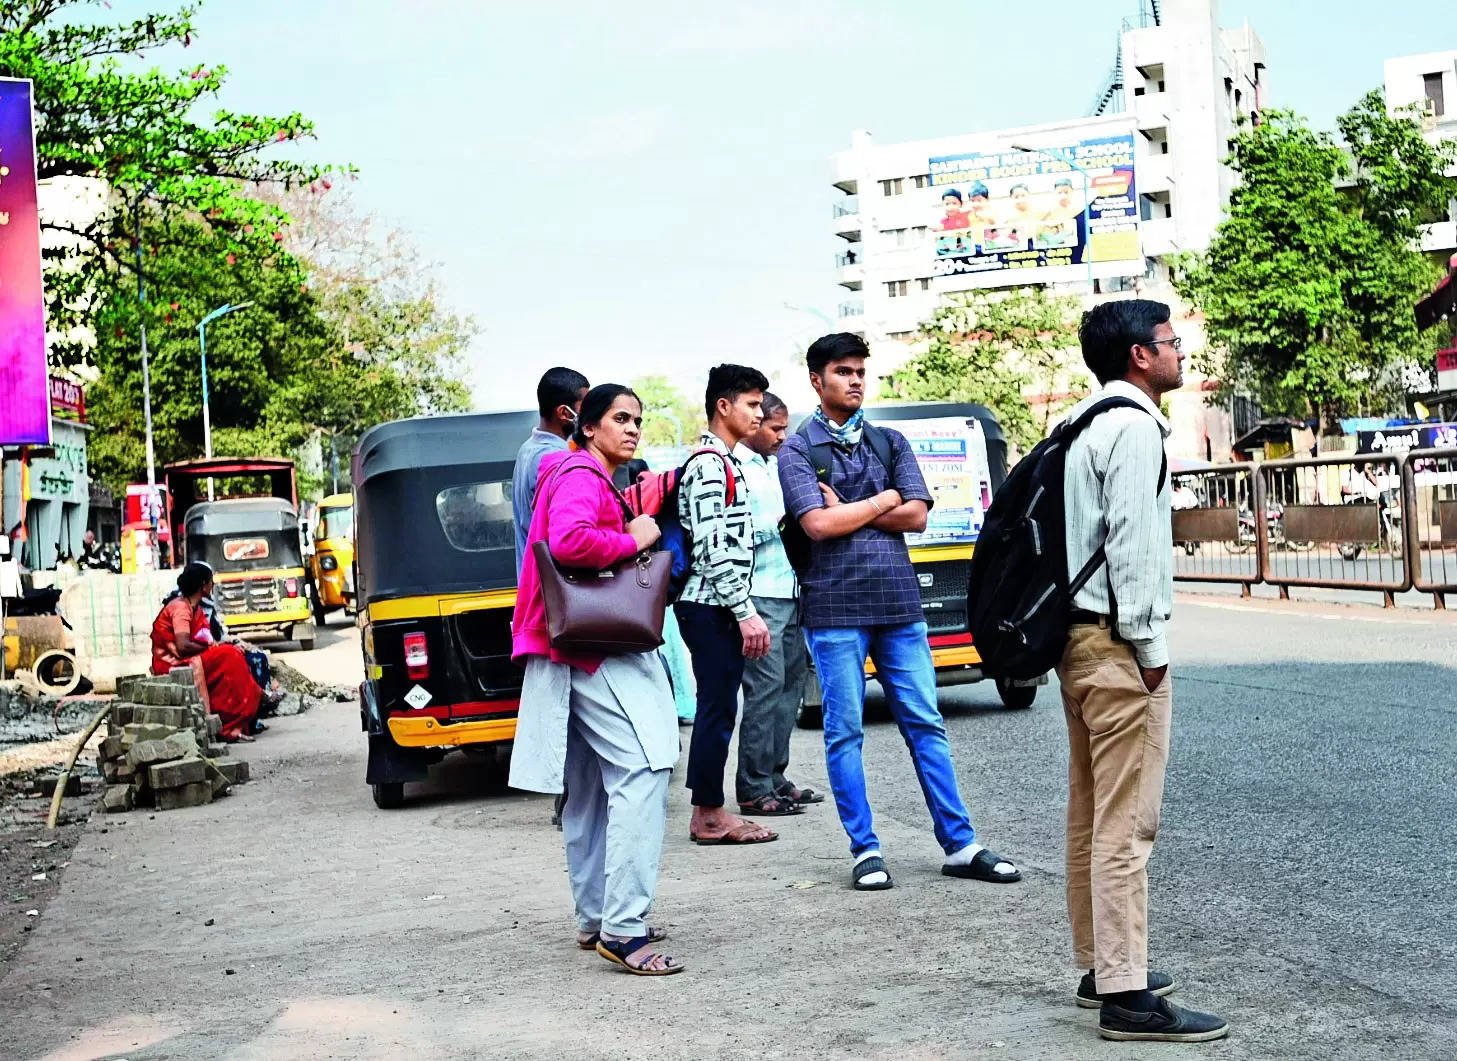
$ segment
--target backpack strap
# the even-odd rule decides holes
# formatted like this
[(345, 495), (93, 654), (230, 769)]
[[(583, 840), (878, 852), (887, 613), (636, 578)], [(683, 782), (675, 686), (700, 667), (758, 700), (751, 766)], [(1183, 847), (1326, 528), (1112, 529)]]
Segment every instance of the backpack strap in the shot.
[(730, 506), (734, 503), (736, 496), (736, 482), (737, 476), (733, 465), (727, 454), (710, 446), (706, 446), (693, 450), (680, 466), (679, 482), (685, 476), (688, 468), (695, 458), (708, 454), (713, 454), (720, 458), (724, 466), (726, 478), (725, 505)]
[[(808, 442), (808, 427), (813, 419), (807, 418), (796, 433), (804, 437), (810, 462), (818, 481), (834, 490), (829, 481), (832, 454), (838, 447), (836, 443), (830, 441), (815, 443)], [(895, 465), (891, 452), (892, 447), (888, 435), (867, 421), (863, 426), (862, 439), (885, 470), (893, 489)], [(846, 500), (835, 490), (841, 501)]]

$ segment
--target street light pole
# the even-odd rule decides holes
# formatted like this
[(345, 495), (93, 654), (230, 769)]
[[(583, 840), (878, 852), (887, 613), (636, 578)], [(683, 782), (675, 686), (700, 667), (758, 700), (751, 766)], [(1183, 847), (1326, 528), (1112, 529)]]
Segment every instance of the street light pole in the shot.
[[(206, 315), (198, 324), (201, 364), (202, 398), (202, 415), (204, 435), (205, 458), (210, 459), (213, 457), (211, 435), (210, 410), (206, 350), (206, 327), (210, 322), (228, 314), (255, 304), (251, 301), (234, 305), (226, 303)], [(214, 483), (210, 477), (208, 483), (209, 500), (213, 499)]]
[(133, 242), (136, 264), (138, 290), (141, 354), (144, 394), (145, 443), (147, 467), (148, 510), (152, 515), (154, 537), (157, 529), (154, 502), (156, 498), (156, 484), (153, 423), (150, 390), (149, 361), (146, 328), (146, 299), (141, 242), (140, 207), (142, 200), (154, 190), (158, 182), (154, 178), (129, 202), (134, 224)]
[(1090, 250), (1091, 212), (1090, 177), (1086, 169), (1062, 149), (1048, 147), (1036, 148), (1013, 142), (1010, 146), (1015, 150), (1030, 154), (1041, 154), (1062, 162), (1080, 174), (1083, 182), (1084, 198), (1084, 236), (1082, 251), (1087, 274), (1087, 281), (1090, 297), (1094, 290), (1094, 283)]

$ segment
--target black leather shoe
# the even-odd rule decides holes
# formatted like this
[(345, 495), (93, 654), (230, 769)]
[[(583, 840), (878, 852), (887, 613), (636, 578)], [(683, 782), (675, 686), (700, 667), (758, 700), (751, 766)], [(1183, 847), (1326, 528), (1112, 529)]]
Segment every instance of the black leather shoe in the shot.
[(1181, 1008), (1160, 997), (1156, 1010), (1146, 1012), (1128, 1010), (1111, 1003), (1105, 1003), (1101, 1009), (1099, 1033), (1103, 1039), (1118, 1041), (1206, 1042), (1226, 1037), (1229, 1030), (1228, 1022), (1214, 1015)]
[[(1103, 1006), (1103, 997), (1096, 990), (1094, 973), (1090, 972), (1084, 974), (1079, 983), (1075, 994), (1076, 1004), (1082, 1008), (1095, 1009)], [(1147, 975), (1147, 989), (1156, 996), (1163, 997), (1177, 990), (1178, 985), (1170, 975), (1150, 970)]]

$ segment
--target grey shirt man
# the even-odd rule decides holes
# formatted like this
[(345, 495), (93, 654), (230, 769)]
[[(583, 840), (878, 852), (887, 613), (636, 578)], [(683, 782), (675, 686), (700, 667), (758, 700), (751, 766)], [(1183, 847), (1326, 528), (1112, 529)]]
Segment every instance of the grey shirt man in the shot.
[(519, 578), (523, 560), (537, 486), (539, 465), (546, 454), (569, 449), (568, 441), (560, 436), (536, 427), (517, 452), (512, 478), (512, 492), (516, 572)]

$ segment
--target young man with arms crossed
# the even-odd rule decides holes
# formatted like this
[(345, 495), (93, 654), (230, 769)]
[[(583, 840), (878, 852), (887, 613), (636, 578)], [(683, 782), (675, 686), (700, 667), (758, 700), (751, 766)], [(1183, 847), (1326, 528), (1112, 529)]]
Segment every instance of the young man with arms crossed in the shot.
[(739, 764), (735, 790), (741, 812), (750, 814), (781, 815), (794, 813), (802, 805), (824, 802), (824, 795), (796, 786), (786, 778), (790, 741), (806, 680), (808, 657), (799, 618), (798, 583), (779, 531), (784, 506), (776, 455), (785, 441), (790, 413), (782, 400), (767, 390), (763, 396), (763, 420), (758, 430), (741, 442), (735, 450), (747, 489), (753, 522), (753, 564), (750, 588), (752, 605), (770, 630), (770, 650), (765, 656), (745, 663), (743, 682), (744, 701), (739, 740)]
[(548, 453), (569, 450), (568, 441), (575, 430), (577, 413), (589, 387), (587, 378), (574, 370), (555, 366), (540, 377), (536, 392), (540, 420), (518, 451), (512, 475), (512, 497), (515, 528), (515, 559), (518, 578), (521, 570), (527, 536), (531, 520), (540, 462)]
[(1165, 625), (1172, 610), (1172, 557), (1171, 498), (1163, 444), (1171, 429), (1159, 409), (1160, 396), (1182, 386), (1182, 343), (1171, 328), (1169, 306), (1148, 300), (1120, 300), (1099, 305), (1083, 316), (1080, 338), (1084, 360), (1104, 388), (1070, 412), (1073, 419), (1100, 398), (1116, 395), (1134, 400), (1141, 408), (1115, 408), (1099, 414), (1068, 448), (1064, 483), (1068, 571), (1079, 571), (1102, 545), (1107, 562), (1074, 597), (1069, 641), (1058, 670), (1070, 743), (1067, 830), (1067, 896), (1077, 968), (1089, 970), (1075, 991), (1079, 1006), (1101, 1007), (1100, 1036), (1116, 1040), (1206, 1041), (1226, 1036), (1229, 1025), (1219, 1017), (1174, 1006), (1163, 997), (1177, 988), (1170, 976), (1147, 969), (1147, 864), (1158, 829), (1170, 735), (1172, 698)]
[[(732, 451), (760, 427), (762, 400), (769, 383), (760, 371), (726, 363), (710, 370), (705, 399), (708, 427), (698, 446), (718, 452), (691, 457), (679, 487), (679, 517), (692, 539), (692, 571), (674, 611), (691, 657), (697, 688), (697, 706), (685, 776), (694, 807), (689, 837), (698, 844), (751, 844), (776, 840), (779, 834), (725, 811), (724, 772), (738, 708), (738, 696), (746, 661), (764, 657), (772, 647), (769, 630), (750, 598), (750, 579), (754, 562), (752, 518), (746, 485)], [(727, 504), (728, 475), (735, 478), (734, 500)]]
[[(943, 721), (937, 705), (936, 679), (918, 585), (903, 534), (924, 530), (932, 498), (908, 443), (896, 430), (876, 428), (888, 444), (890, 467), (886, 468), (865, 436), (863, 413), (868, 347), (857, 335), (841, 333), (824, 336), (810, 346), (807, 356), (810, 380), (822, 402), (805, 428), (786, 442), (780, 454), (779, 471), (787, 510), (811, 539), (811, 563), (801, 579), (803, 625), (823, 691), (824, 732), (830, 786), (855, 859), (851, 882), (857, 890), (879, 890), (893, 886), (872, 823), (862, 758), (866, 655), (870, 656), (908, 747), (933, 821), (935, 835), (946, 855), (943, 874), (998, 883), (1017, 882), (1022, 876), (1013, 864), (979, 845), (957, 785)], [(819, 476), (812, 448), (830, 444), (828, 465)]]

